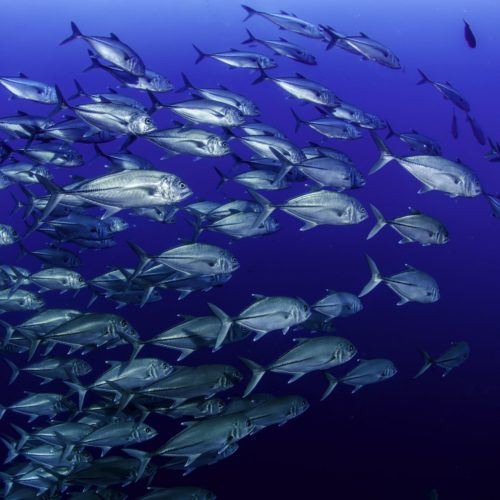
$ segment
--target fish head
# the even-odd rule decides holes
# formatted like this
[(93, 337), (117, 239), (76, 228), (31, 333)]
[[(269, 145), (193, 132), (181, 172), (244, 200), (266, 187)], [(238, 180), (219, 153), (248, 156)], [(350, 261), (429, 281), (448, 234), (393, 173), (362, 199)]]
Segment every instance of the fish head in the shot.
[(332, 359), (336, 359), (339, 365), (349, 361), (356, 355), (357, 351), (356, 347), (352, 343), (346, 339), (341, 339), (336, 346), (332, 354)]
[(361, 203), (353, 198), (351, 203), (345, 211), (345, 216), (348, 220), (348, 223), (352, 223), (354, 224), (362, 222), (368, 218), (369, 216), (367, 211)]
[(307, 411), (310, 405), (308, 401), (304, 398), (300, 396), (295, 396), (292, 400), (288, 412), (288, 416), (291, 418), (298, 416)]
[(82, 154), (78, 151), (74, 149), (69, 149), (57, 155), (62, 159), (65, 166), (70, 166), (77, 167), (83, 165), (84, 161)]
[(351, 124), (346, 124), (345, 128), (346, 134), (349, 139), (357, 139), (362, 137), (362, 133), (359, 129), (359, 128)]
[(318, 95), (318, 99), (322, 105), (329, 106), (330, 106), (334, 105), (338, 103), (338, 99), (337, 98), (329, 89), (325, 88), (321, 89), (321, 90)]
[(305, 52), (300, 52), (299, 55), (301, 62), (302, 62), (309, 65), (317, 65), (317, 61), (315, 56), (309, 53)]
[(108, 325), (108, 331), (118, 334), (119, 336), (130, 337), (134, 339), (138, 339), (138, 335), (136, 331), (129, 322), (125, 319), (121, 317), (117, 316), (113, 316), (109, 321)]
[(86, 281), (83, 276), (78, 273), (74, 272), (69, 272), (68, 275), (67, 280), (68, 278), (68, 284), (71, 289), (80, 289), (86, 287), (87, 285)]
[(232, 387), (240, 382), (244, 378), (239, 370), (232, 366), (225, 366), (221, 377), (218, 384), (219, 386), (227, 389), (228, 388)]
[(155, 130), (156, 130), (156, 126), (151, 118), (148, 113), (142, 112), (137, 112), (132, 115), (128, 124), (128, 128), (131, 134), (136, 135), (144, 135)]
[(261, 69), (269, 69), (277, 67), (277, 63), (271, 58), (263, 55), (259, 55), (257, 59), (258, 67)]
[(136, 56), (132, 56), (125, 59), (125, 64), (123, 68), (125, 70), (133, 75), (140, 76), (144, 76), (146, 69), (144, 64), (140, 58)]
[(0, 189), (3, 189), (11, 185), (12, 183), (4, 174), (0, 174)]
[(278, 221), (274, 218), (268, 217), (261, 225), (261, 227), (265, 228), (266, 232), (269, 233), (277, 232), (280, 228), (280, 225)]
[(86, 375), (91, 372), (92, 368), (92, 366), (86, 361), (82, 359), (76, 358), (72, 361), (72, 362), (70, 366), (70, 371), (72, 375), (78, 376), (82, 376)]
[(235, 442), (251, 434), (254, 430), (255, 426), (251, 419), (244, 415), (240, 415), (236, 414), (228, 437), (228, 442), (230, 443)]
[(293, 304), (291, 309), (291, 313), (295, 323), (298, 324), (305, 322), (309, 318), (311, 314), (311, 309), (309, 305), (300, 297), (295, 297), (297, 298), (293, 299)]
[(135, 441), (140, 442), (155, 438), (159, 434), (154, 428), (147, 424), (142, 423), (136, 425), (132, 433), (132, 436)]
[(120, 232), (126, 230), (129, 226), (128, 222), (121, 218), (117, 217), (108, 217), (105, 221), (105, 222), (109, 229), (111, 233)]
[(149, 367), (147, 371), (147, 376), (148, 380), (158, 380), (164, 378), (170, 374), (173, 369), (172, 365), (162, 360), (158, 359), (153, 359), (151, 362)]
[(482, 192), (481, 184), (477, 176), (471, 173), (470, 175), (466, 176), (465, 181), (465, 192), (466, 196), (471, 197), (479, 196)]
[(151, 78), (149, 80), (150, 91), (151, 90), (155, 92), (167, 92), (172, 91), (174, 87), (171, 81), (165, 77), (159, 74), (156, 74)]
[(217, 256), (216, 260), (212, 266), (215, 274), (224, 274), (231, 273), (239, 268), (240, 264), (236, 258), (226, 250), (220, 249)]
[(29, 293), (24, 295), (19, 299), (19, 303), (22, 308), (28, 310), (42, 309), (45, 305), (44, 301), (41, 297), (33, 293)]
[(216, 135), (211, 135), (207, 141), (207, 149), (211, 156), (222, 156), (226, 155), (230, 153), (230, 149), (228, 144), (226, 140)]
[(59, 98), (56, 91), (56, 88), (52, 86), (45, 86), (39, 97), (40, 101), (44, 103), (50, 104), (54, 104), (59, 102)]
[(19, 236), (17, 232), (11, 226), (5, 225), (0, 225), (0, 244), (7, 245), (12, 244), (18, 241), (19, 240)]
[(212, 398), (207, 400), (202, 403), (201, 409), (204, 414), (209, 415), (215, 415), (219, 414), (224, 410), (225, 404), (223, 400), (219, 398)]
[(382, 379), (386, 379), (390, 378), (396, 374), (398, 370), (397, 369), (395, 365), (391, 362), (390, 362), (383, 371), (382, 370), (381, 377)]
[(434, 235), (434, 239), (437, 244), (446, 244), (449, 240), (449, 235), (448, 231), (445, 227), (441, 225), (438, 230)]
[(396, 69), (400, 69), (401, 67), (400, 61), (398, 57), (395, 54), (391, 53), (387, 53), (386, 56), (385, 61), (385, 65), (391, 68)]
[(256, 116), (260, 115), (260, 111), (256, 104), (251, 101), (247, 99), (243, 99), (240, 103), (238, 107), (238, 108), (243, 115), (248, 116)]
[(425, 293), (424, 302), (428, 303), (432, 303), (437, 302), (440, 298), (440, 292), (437, 283), (433, 282), (435, 283), (430, 283), (425, 289)]
[(41, 176), (49, 180), (51, 180), (53, 177), (52, 173), (45, 167), (41, 165), (35, 165), (28, 173), (29, 177), (35, 182), (38, 182), (37, 176)]
[(192, 195), (191, 189), (177, 176), (170, 174), (166, 174), (160, 178), (155, 195), (155, 196), (161, 200), (161, 204), (166, 205), (164, 204), (170, 205), (180, 201)]
[(227, 106), (224, 110), (223, 115), (224, 115), (223, 119), (226, 126), (231, 127), (242, 125), (245, 121), (243, 114), (236, 108), (231, 106)]
[(357, 169), (353, 168), (350, 170), (351, 186), (354, 188), (359, 188), (363, 187), (366, 183), (364, 176), (357, 170)]

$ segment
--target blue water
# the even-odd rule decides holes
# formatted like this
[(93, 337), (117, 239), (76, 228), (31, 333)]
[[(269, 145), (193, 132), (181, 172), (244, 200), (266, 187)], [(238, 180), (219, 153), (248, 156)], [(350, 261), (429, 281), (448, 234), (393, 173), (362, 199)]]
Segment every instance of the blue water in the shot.
[[(220, 499), (426, 499), (434, 487), (443, 500), (500, 498), (497, 479), (500, 405), (498, 396), (500, 341), (498, 333), (499, 221), (493, 218), (484, 197), (451, 199), (442, 193), (417, 194), (419, 183), (394, 162), (367, 179), (366, 187), (353, 193), (366, 207), (371, 202), (389, 217), (404, 214), (411, 205), (445, 222), (452, 240), (445, 246), (398, 245), (398, 236), (387, 227), (371, 241), (365, 239), (375, 218), (353, 227), (324, 226), (300, 233), (300, 221), (278, 212), (281, 230), (271, 236), (232, 242), (225, 236), (205, 232), (199, 241), (230, 248), (242, 266), (225, 286), (178, 301), (175, 292), (165, 292), (163, 301), (139, 309), (131, 305), (120, 311), (146, 339), (178, 321), (177, 314), (207, 315), (210, 301), (234, 316), (251, 302), (251, 294), (300, 296), (311, 304), (324, 295), (326, 288), (358, 293), (370, 277), (364, 254), (369, 252), (385, 275), (400, 271), (406, 262), (431, 274), (439, 283), (442, 298), (436, 304), (409, 304), (396, 308), (397, 297), (383, 285), (363, 299), (364, 310), (356, 316), (335, 321), (336, 333), (353, 341), (361, 358), (387, 357), (400, 369), (395, 378), (351, 395), (348, 386), (341, 386), (323, 403), (318, 402), (326, 384), (320, 373), (309, 374), (291, 386), (281, 374), (266, 375), (258, 392), (304, 395), (311, 403), (309, 411), (281, 428), (273, 427), (241, 442), (240, 451), (224, 462), (198, 470), (186, 478), (175, 472), (161, 470), (153, 483), (159, 486), (196, 484), (214, 491)], [(181, 85), (180, 72), (184, 71), (195, 85), (209, 87), (220, 83), (252, 98), (261, 108), (261, 119), (283, 131), (298, 147), (323, 138), (305, 126), (295, 135), (290, 106), (308, 119), (318, 116), (312, 106), (301, 106), (269, 81), (252, 87), (257, 74), (247, 70), (232, 70), (211, 59), (194, 66), (193, 42), (208, 53), (240, 47), (247, 26), (259, 38), (274, 39), (281, 35), (316, 54), (319, 64), (310, 68), (276, 55), (279, 67), (270, 73), (283, 77), (297, 71), (330, 87), (342, 99), (387, 119), (398, 132), (414, 129), (439, 141), (445, 157), (460, 160), (475, 170), (487, 192), (500, 192), (498, 165), (482, 158), (488, 149), (477, 144), (461, 110), (456, 110), (460, 135), (456, 141), (450, 134), (452, 107), (430, 85), (416, 86), (418, 67), (436, 81), (450, 81), (471, 102), (471, 112), (487, 134), (498, 140), (500, 71), (498, 65), (500, 5), (493, 1), (416, 2), (370, 1), (252, 2), (253, 8), (275, 12), (283, 9), (350, 34), (362, 31), (390, 47), (400, 58), (403, 70), (391, 70), (338, 49), (325, 52), (324, 44), (282, 31), (258, 16), (242, 24), (244, 12), (236, 1), (145, 2), (94, 1), (20, 1), (3, 3), (0, 45), (1, 75), (13, 75), (21, 71), (34, 79), (58, 84), (66, 97), (74, 92), (73, 77), (89, 92), (102, 92), (117, 83), (104, 71), (81, 72), (88, 64), (87, 45), (79, 40), (59, 48), (58, 43), (69, 35), (69, 21), (74, 20), (85, 34), (115, 33), (139, 53), (148, 67), (169, 77), (177, 88)], [(189, 238), (192, 231), (181, 214), (176, 225), (162, 225), (137, 217), (127, 217), (132, 227), (117, 236), (115, 249), (83, 252), (82, 274), (89, 279), (115, 265), (132, 267), (137, 260), (126, 244), (131, 239), (153, 254), (177, 244), (179, 238)], [(246, 197), (244, 187), (229, 182), (218, 192), (214, 166), (230, 171), (232, 158), (193, 160), (183, 155), (161, 162), (162, 149), (138, 139), (131, 149), (164, 169), (183, 177), (199, 199), (221, 200)], [(233, 363), (249, 374), (236, 357), (242, 355), (266, 364), (292, 346), (293, 332), (284, 337), (274, 331), (255, 344), (249, 339), (213, 354), (203, 350), (185, 359), (186, 365), (213, 362)], [(436, 368), (417, 380), (411, 379), (421, 366), (420, 349), (437, 355), (457, 340), (466, 340), (472, 349), (470, 359), (444, 379)], [(368, 133), (356, 142), (324, 141), (350, 154), (364, 175), (379, 155)], [(20, 109), (37, 115), (49, 112), (46, 106), (8, 98), (8, 92), (0, 89), (1, 114), (6, 117)], [(22, 390), (38, 390), (36, 379), (22, 374), (14, 384), (1, 392), (3, 405), (17, 400)], [(45, 295), (50, 306), (85, 308), (90, 295), (85, 290), (76, 298), (51, 292)], [(180, 428), (166, 417), (152, 417), (151, 422), (162, 434), (142, 449), (154, 449)], [(87, 356), (99, 373), (106, 359), (127, 359), (130, 347), (107, 351), (100, 350)], [(103, 159), (73, 171), (57, 169), (56, 181), (64, 185), (70, 173), (86, 176), (103, 174)], [(2, 220), (24, 231), (20, 216), (9, 216), (13, 203), (6, 190), (0, 197)], [(472, 51), (464, 41), (462, 17), (470, 23), (479, 42)], [(286, 191), (268, 195), (276, 203), (306, 191), (299, 183)], [(175, 352), (148, 346), (141, 353), (175, 362)], [(11, 434), (9, 422), (25, 422), (21, 416), (9, 412), (0, 422), (0, 432)], [(153, 116), (160, 127), (169, 127), (175, 115), (164, 109)], [(16, 264), (17, 247), (3, 247), (0, 263)], [(111, 311), (114, 305), (99, 298), (91, 311)], [(25, 244), (36, 249), (48, 240), (36, 233)], [(388, 144), (397, 153), (406, 154), (407, 148), (394, 138)], [(251, 152), (235, 141), (230, 144), (239, 155), (249, 157)], [(34, 271), (40, 263), (28, 256), (20, 264)], [(131, 499), (145, 493), (142, 483), (130, 487)], [(165, 103), (183, 99), (185, 94), (159, 95)], [(94, 156), (91, 146), (78, 146), (88, 160)], [(126, 89), (123, 93), (147, 101), (146, 95)], [(27, 315), (11, 314), (3, 316), (14, 323)], [(0, 381), (6, 380), (9, 370), (1, 363)], [(244, 383), (229, 394), (241, 395)], [(107, 152), (116, 150), (113, 144), (102, 146)], [(334, 373), (345, 374), (345, 366)]]

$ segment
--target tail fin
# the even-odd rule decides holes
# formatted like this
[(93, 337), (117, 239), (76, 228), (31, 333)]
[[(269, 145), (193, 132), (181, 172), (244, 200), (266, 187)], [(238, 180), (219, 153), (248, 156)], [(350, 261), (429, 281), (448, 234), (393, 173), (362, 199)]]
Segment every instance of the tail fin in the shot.
[(80, 83), (75, 79), (74, 78), (74, 82), (76, 89), (76, 93), (67, 98), (69, 99), (68, 100), (76, 99), (78, 97), (83, 97), (88, 95), (83, 89)]
[(377, 220), (376, 224), (370, 232), (367, 237), (367, 240), (370, 239), (376, 235), (387, 223), (387, 222), (380, 211), (372, 204), (370, 204), (372, 210)]
[(389, 123), (390, 122), (386, 122), (386, 126), (388, 130), (388, 132), (385, 138), (386, 139), (388, 139), (396, 135), (398, 135), (393, 129)]
[(330, 38), (326, 50), (329, 50), (334, 47), (334, 46), (339, 39), (343, 38), (343, 36), (339, 33), (335, 31), (332, 27), (320, 25), (324, 32), (326, 32)]
[(301, 125), (305, 123), (307, 123), (307, 121), (298, 116), (298, 114), (291, 108), (290, 110), (292, 114), (295, 119), (295, 132), (297, 133), (300, 128)]
[[(8, 440), (4, 438), (0, 438), (0, 439), (5, 445), (7, 447), (8, 453), (6, 460), (5, 459), (4, 464), (10, 463), (12, 461), (18, 456), (19, 452), (19, 451), (16, 447), (15, 443)], [(2, 407), (3, 411), (5, 411), (5, 407)], [(3, 417), (3, 412), (2, 415)]]
[(178, 93), (188, 90), (192, 89), (196, 89), (196, 87), (190, 82), (188, 78), (184, 72), (182, 72), (181, 75), (183, 82), (184, 85), (175, 91)]
[[(0, 324), (5, 330), (5, 337), (3, 340), (2, 345), (4, 346), (9, 343), (10, 340), (13, 334), (16, 330), (13, 326), (6, 322), (7, 321), (0, 320)], [(14, 376), (8, 384), (12, 383), (17, 376), (17, 374), (15, 378)], [(10, 366), (9, 362), (8, 362), (7, 358), (4, 358), (9, 365)]]
[(362, 297), (366, 295), (374, 289), (377, 285), (383, 281), (382, 275), (380, 273), (374, 261), (367, 254), (367, 258), (371, 273), (371, 279), (363, 289), (357, 297)]
[(377, 134), (376, 135), (372, 130), (371, 135), (378, 149), (380, 154), (379, 158), (371, 168), (369, 171), (369, 175), (374, 173), (379, 170), (395, 158), (387, 147)]
[(223, 311), (218, 307), (212, 303), (208, 303), (208, 305), (211, 310), (220, 321), (221, 325), (216, 341), (213, 351), (215, 351), (219, 349), (223, 343), (231, 327), (233, 322), (231, 318)]
[(85, 68), (84, 68), (83, 72), (87, 72), (92, 70), (95, 69), (102, 68), (106, 68), (98, 59), (95, 54), (94, 54), (90, 51), (88, 51), (89, 56), (91, 61), (91, 64)]
[(332, 392), (338, 384), (338, 381), (334, 376), (327, 372), (324, 372), (325, 377), (328, 381), (328, 385), (320, 400), (322, 401), (326, 399)]
[(260, 72), (260, 74), (252, 83), (252, 85), (255, 85), (260, 83), (269, 78), (269, 77), (263, 68), (259, 68)]
[(425, 351), (421, 351), (421, 353), (424, 358), (424, 364), (417, 374), (413, 378), (417, 378), (419, 377), (429, 369), (434, 363), (434, 361), (429, 354)]
[(253, 190), (249, 190), (250, 195), (253, 197), (255, 201), (261, 205), (262, 209), (261, 213), (254, 223), (254, 227), (257, 227), (265, 221), (272, 214), (276, 207), (265, 197), (259, 193)]
[(218, 167), (214, 167), (219, 177), (219, 181), (217, 185), (216, 189), (220, 189), (230, 178), (221, 171)]
[(11, 361), (7, 358), (4, 358), (4, 360), (10, 368), (12, 370), (12, 374), (8, 383), (10, 385), (16, 380), (20, 372), (19, 368)]
[(28, 236), (30, 234), (36, 230), (40, 225), (52, 212), (60, 202), (64, 194), (64, 190), (50, 181), (46, 177), (35, 174), (36, 177), (40, 184), (48, 190), (50, 194), (50, 197), (45, 207), (43, 212), (34, 225), (27, 232), (24, 237)]
[(148, 111), (150, 115), (151, 114), (160, 109), (167, 107), (167, 105), (161, 102), (158, 98), (153, 92), (149, 91), (148, 90), (148, 95), (151, 101), (151, 106)]
[(143, 271), (147, 264), (151, 261), (151, 257), (140, 247), (136, 244), (130, 241), (127, 242), (129, 246), (139, 258), (139, 262), (136, 269), (130, 278), (129, 282), (131, 282)]
[(63, 45), (79, 37), (83, 36), (81, 32), (77, 26), (72, 20), (71, 22), (71, 26), (72, 34), (61, 42), (60, 43), (59, 45)]
[(246, 29), (247, 35), (248, 33), (249, 38), (241, 42), (242, 45), (254, 43), (258, 42), (258, 41), (248, 29)]
[(206, 53), (205, 53), (199, 49), (196, 45), (192, 44), (192, 45), (198, 54), (198, 56), (195, 62), (195, 64), (197, 64), (210, 55)]
[(252, 377), (242, 397), (247, 397), (255, 388), (262, 378), (266, 372), (265, 368), (250, 360), (246, 358), (240, 357), (241, 361), (252, 371)]
[(427, 77), (423, 71), (417, 68), (417, 70), (419, 73), (421, 77), (421, 81), (420, 79), (417, 83), (417, 85), (420, 85), (426, 83), (432, 83), (432, 81)]
[(122, 448), (124, 452), (140, 461), (140, 465), (139, 469), (137, 473), (137, 477), (136, 481), (138, 481), (143, 475), (153, 455), (147, 452), (139, 450), (127, 448)]
[(241, 4), (242, 8), (247, 12), (247, 16), (243, 19), (243, 23), (244, 22), (254, 15), (259, 13), (258, 11), (246, 5)]
[(67, 381), (63, 382), (76, 392), (78, 393), (79, 399), (79, 411), (82, 411), (84, 400), (88, 389), (81, 384), (80, 382), (75, 379), (73, 382)]

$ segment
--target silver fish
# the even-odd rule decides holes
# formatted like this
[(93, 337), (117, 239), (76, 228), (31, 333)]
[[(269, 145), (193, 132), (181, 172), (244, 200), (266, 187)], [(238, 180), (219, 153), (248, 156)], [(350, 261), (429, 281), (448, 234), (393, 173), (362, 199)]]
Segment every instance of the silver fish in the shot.
[(432, 366), (434, 365), (444, 369), (443, 377), (447, 375), (452, 369), (457, 367), (467, 360), (470, 354), (470, 348), (467, 342), (461, 341), (456, 343), (452, 343), (452, 346), (442, 355), (436, 358), (432, 358), (427, 352), (423, 351), (422, 352), (425, 362), (423, 366), (414, 378), (416, 378), (420, 376)]
[(99, 56), (120, 68), (134, 75), (141, 76), (145, 74), (145, 66), (139, 55), (132, 49), (124, 43), (113, 33), (108, 37), (83, 35), (75, 23), (71, 21), (72, 34), (61, 42), (60, 46), (78, 38), (84, 39)]
[(252, 377), (244, 393), (244, 397), (248, 396), (253, 390), (262, 378), (266, 372), (270, 371), (292, 375), (288, 383), (293, 383), (307, 373), (319, 370), (327, 370), (333, 367), (346, 363), (354, 357), (357, 351), (354, 345), (349, 341), (341, 337), (325, 336), (319, 337), (296, 339), (297, 343), (294, 347), (285, 353), (267, 367), (263, 367), (252, 361), (244, 358), (240, 358), (252, 372)]
[(438, 301), (440, 297), (439, 287), (436, 281), (431, 276), (424, 272), (416, 269), (406, 263), (407, 270), (401, 272), (387, 277), (381, 275), (374, 261), (367, 255), (368, 262), (372, 275), (370, 280), (358, 296), (362, 297), (370, 292), (379, 284), (383, 282), (401, 298), (397, 305), (403, 305), (410, 301), (422, 303), (432, 303)]
[(448, 82), (442, 83), (434, 81), (430, 79), (419, 69), (418, 70), (422, 79), (416, 84), (420, 85), (425, 83), (429, 83), (447, 100), (449, 100), (459, 108), (468, 113), (470, 110), (470, 105), (464, 97)]
[(423, 185), (419, 192), (422, 193), (434, 190), (442, 191), (452, 197), (462, 196), (467, 197), (474, 197), (482, 194), (482, 189), (479, 180), (474, 172), (470, 168), (463, 164), (452, 161), (440, 156), (426, 155), (399, 157), (392, 154), (387, 147), (377, 135), (371, 134), (380, 152), (380, 156), (378, 160), (372, 167), (369, 173), (371, 174), (379, 170), (392, 160), (396, 160), (403, 168), (420, 181)]
[(329, 291), (327, 295), (311, 306), (312, 309), (330, 318), (343, 317), (349, 316), (360, 312), (363, 308), (362, 302), (360, 300), (356, 295), (348, 292), (341, 292)]
[(241, 51), (233, 49), (227, 52), (211, 53), (211, 54), (201, 51), (198, 47), (193, 44), (198, 56), (195, 62), (197, 64), (208, 57), (228, 65), (231, 67), (242, 68), (249, 68), (256, 69), (254, 68), (266, 69), (273, 68), (277, 66), (276, 62), (271, 58), (259, 53), (246, 51)]
[(421, 245), (426, 246), (433, 244), (446, 244), (449, 240), (449, 236), (448, 231), (444, 225), (436, 219), (423, 214), (416, 210), (411, 209), (410, 214), (392, 219), (386, 220), (378, 209), (374, 205), (370, 205), (377, 220), (377, 224), (370, 232), (366, 239), (370, 239), (378, 233), (384, 226), (388, 225), (398, 232), (404, 238), (398, 242), (402, 244), (414, 242), (420, 243)]

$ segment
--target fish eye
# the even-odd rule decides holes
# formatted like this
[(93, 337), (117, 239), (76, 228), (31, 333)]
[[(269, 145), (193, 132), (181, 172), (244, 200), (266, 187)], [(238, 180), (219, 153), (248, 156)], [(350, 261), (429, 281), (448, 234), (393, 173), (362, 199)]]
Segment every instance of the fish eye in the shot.
[(123, 319), (122, 319), (120, 323), (122, 327), (128, 326), (127, 325), (127, 321)]
[(147, 433), (151, 433), (152, 429), (150, 427), (146, 427), (145, 432)]
[(238, 262), (236, 258), (234, 257), (232, 257), (231, 260), (232, 263), (236, 264)]
[(350, 352), (354, 351), (354, 346), (351, 344), (348, 349)]
[(186, 187), (186, 184), (182, 182), (179, 184), (179, 186), (182, 190), (183, 189)]
[(305, 304), (303, 305), (303, 309), (306, 313), (307, 312), (309, 308), (307, 304)]
[(84, 282), (84, 280), (82, 276), (79, 276), (78, 282), (79, 281), (80, 282)]

